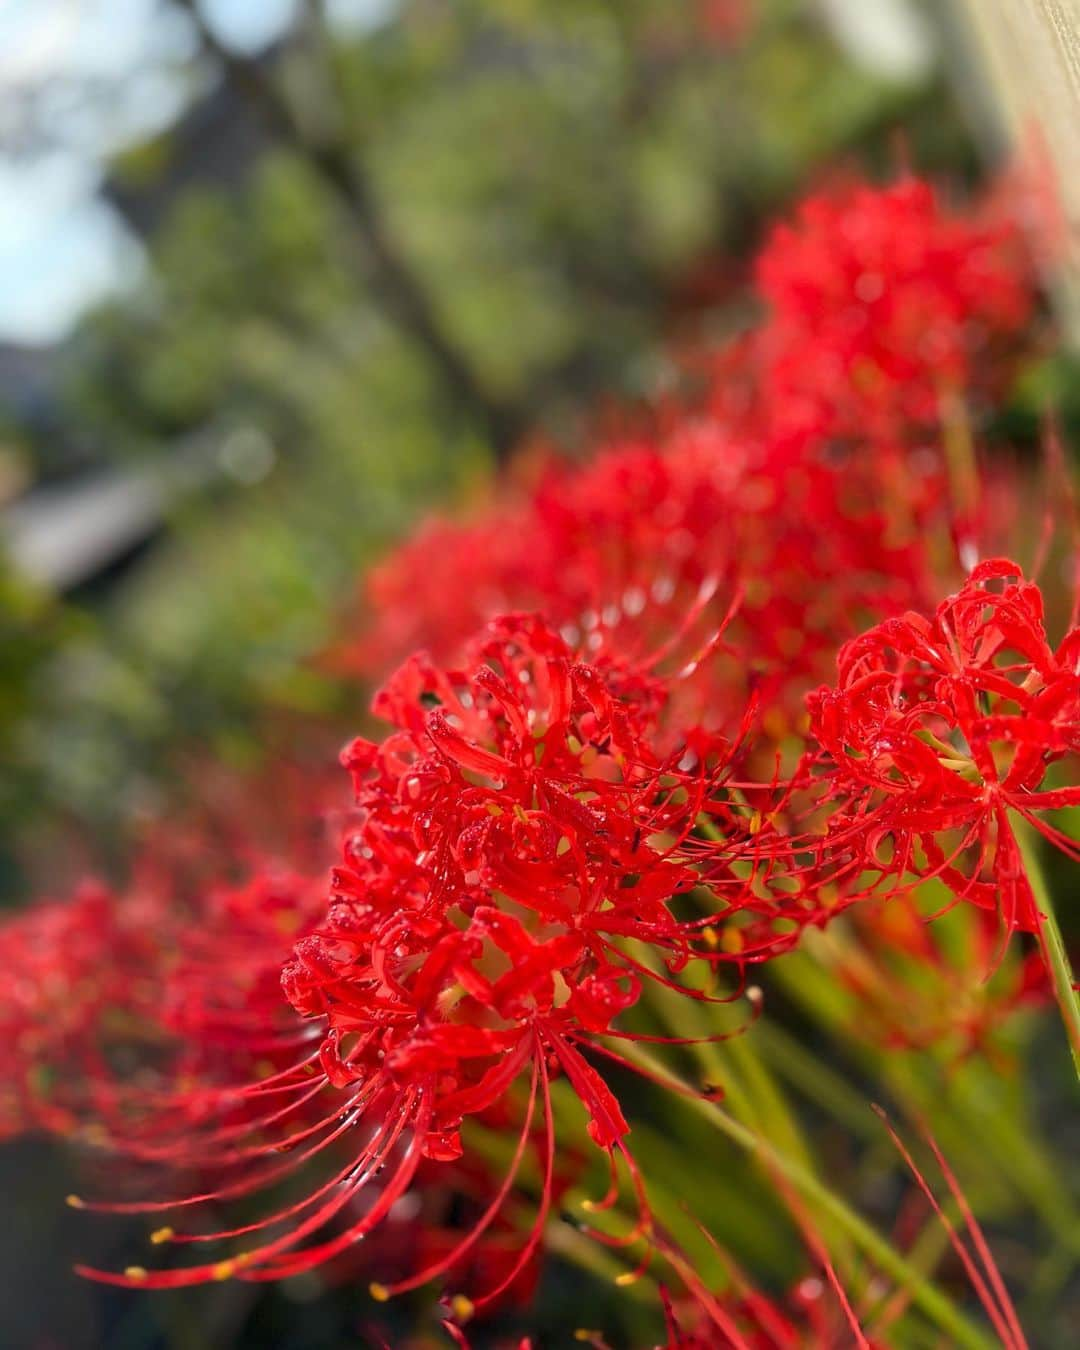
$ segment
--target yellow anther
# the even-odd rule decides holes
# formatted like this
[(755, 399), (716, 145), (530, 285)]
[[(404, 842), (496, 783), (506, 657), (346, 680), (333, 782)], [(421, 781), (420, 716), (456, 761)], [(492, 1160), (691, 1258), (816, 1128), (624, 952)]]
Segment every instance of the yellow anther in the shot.
[(377, 1302), (384, 1303), (388, 1301), (390, 1297), (390, 1293), (386, 1286), (376, 1282), (369, 1283), (369, 1295)]
[(724, 930), (721, 940), (721, 948), (729, 954), (736, 954), (742, 951), (745, 944), (741, 932), (732, 926)]
[(148, 1274), (147, 1270), (143, 1267), (134, 1265), (126, 1267), (124, 1274), (127, 1279), (138, 1282), (146, 1279)]
[(720, 944), (720, 935), (714, 926), (708, 925), (702, 929), (702, 937), (706, 945), (711, 949), (716, 949)]
[(749, 823), (748, 827), (750, 835), (755, 835), (761, 831), (763, 823), (762, 813), (758, 810), (754, 810), (749, 819)]
[(469, 1321), (475, 1313), (475, 1305), (466, 1295), (458, 1294), (451, 1299), (450, 1307), (454, 1316), (459, 1322)]
[(638, 1277), (634, 1272), (623, 1272), (615, 1277), (614, 1283), (618, 1286), (625, 1287), (634, 1283)]
[(161, 1245), (170, 1241), (175, 1235), (174, 1229), (170, 1226), (164, 1226), (151, 1233), (150, 1240), (153, 1245)]
[(76, 1194), (68, 1194), (66, 1197), (66, 1204), (73, 1209), (81, 1209), (85, 1208), (85, 1203), (83, 1199)]
[(237, 1261), (233, 1259), (228, 1259), (218, 1263), (212, 1268), (212, 1278), (217, 1281), (223, 1281), (231, 1278), (235, 1271), (237, 1265)]

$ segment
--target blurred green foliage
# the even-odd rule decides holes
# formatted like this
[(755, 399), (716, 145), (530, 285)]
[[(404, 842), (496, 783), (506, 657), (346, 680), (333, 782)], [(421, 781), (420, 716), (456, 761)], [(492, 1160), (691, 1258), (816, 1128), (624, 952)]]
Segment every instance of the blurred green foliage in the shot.
[[(753, 6), (757, 16), (734, 47), (701, 38), (697, 7), (656, 0), (475, 0), (451, 6), (408, 0), (361, 38), (303, 24), (272, 53), (231, 65), (207, 93), (221, 121), (206, 129), (195, 112), (172, 131), (118, 157), (114, 192), (151, 220), (148, 274), (136, 290), (86, 316), (64, 352), (61, 417), (98, 456), (123, 464), (179, 463), (194, 442), (211, 462), (208, 485), (175, 497), (167, 532), (124, 573), (57, 606), (52, 640), (17, 638), (3, 695), (13, 799), (0, 824), (8, 857), (20, 851), (26, 815), (72, 819), (106, 842), (180, 742), (244, 756), (268, 707), (357, 721), (357, 696), (312, 673), (301, 663), (328, 641), (360, 568), (429, 504), (475, 494), (498, 451), (476, 400), (449, 380), (424, 335), (400, 319), (399, 282), (371, 249), (370, 229), (325, 166), (339, 163), (479, 393), (523, 428), (538, 427), (572, 451), (585, 443), (597, 396), (648, 397), (669, 377), (662, 350), (683, 280), (704, 262), (735, 286), (763, 221), (820, 165), (846, 154), (885, 172), (896, 159), (891, 130), (903, 123), (921, 164), (967, 165), (966, 142), (940, 89), (890, 86), (848, 65), (804, 5), (784, 0)], [(202, 174), (214, 137), (239, 119), (253, 127), (224, 176)], [(285, 98), (295, 120), (289, 135), (261, 117), (252, 77)], [(701, 326), (731, 322), (706, 312)]]

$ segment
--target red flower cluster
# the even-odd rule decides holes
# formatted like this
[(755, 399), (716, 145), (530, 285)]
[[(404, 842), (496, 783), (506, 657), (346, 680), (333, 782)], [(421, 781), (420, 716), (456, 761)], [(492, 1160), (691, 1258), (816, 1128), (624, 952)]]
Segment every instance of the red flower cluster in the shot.
[(464, 524), (428, 526), (374, 573), (367, 599), (376, 613), (374, 629), (334, 655), (347, 668), (372, 671), (421, 644), (442, 660), (457, 660), (470, 633), (493, 614), (519, 608), (536, 609), (591, 658), (607, 651), (628, 660), (695, 658), (720, 627), (729, 627), (724, 651), (679, 688), (683, 722), (709, 719), (737, 726), (751, 691), (778, 728), (800, 720), (803, 693), (827, 674), (838, 643), (876, 615), (898, 613), (930, 596), (930, 563), (914, 520), (898, 520), (884, 487), (863, 466), (813, 459), (786, 462), (769, 447), (735, 443), (716, 421), (703, 417), (671, 431), (662, 444), (627, 444), (610, 448), (585, 469), (549, 468), (526, 502)]
[(771, 313), (754, 340), (754, 355), (769, 402), (765, 412), (777, 437), (785, 443), (880, 440), (887, 447), (922, 437), (940, 423), (945, 398), (961, 394), (969, 400), (991, 392), (1002, 373), (1002, 348), (1028, 322), (1032, 311), (1030, 264), (1015, 220), (988, 208), (968, 216), (945, 211), (929, 184), (909, 176), (883, 192), (861, 186), (811, 197), (802, 203), (793, 224), (777, 226), (757, 262), (757, 283)]
[(653, 428), (609, 445), (585, 467), (548, 466), (531, 487), (509, 486), (470, 521), (430, 523), (373, 572), (365, 587), (370, 623), (334, 653), (345, 668), (376, 675), (421, 646), (441, 660), (456, 660), (468, 635), (497, 612), (536, 609), (592, 656), (605, 649), (632, 660), (656, 649), (674, 627), (702, 636), (721, 621), (734, 595), (742, 596), (729, 636), (733, 659), (711, 662), (686, 715), (737, 722), (751, 689), (777, 733), (799, 721), (802, 695), (829, 673), (838, 645), (875, 620), (931, 605), (954, 567), (949, 540), (962, 532), (966, 550), (998, 541), (1002, 498), (933, 444), (935, 426), (1004, 378), (1019, 330), (1032, 310), (1032, 270), (1015, 225), (988, 207), (967, 215), (944, 211), (929, 185), (911, 177), (886, 190), (865, 188), (811, 198), (770, 239), (758, 263), (759, 288), (770, 311), (763, 325), (712, 362), (703, 399), (662, 411)]
[[(373, 625), (335, 656), (365, 674), (407, 658), (374, 697), (374, 712), (392, 728), (381, 740), (355, 739), (342, 755), (356, 794), (327, 893), (305, 858), (287, 872), (257, 866), (246, 881), (110, 898), (88, 892), (63, 909), (35, 911), (0, 935), (19, 978), (0, 1015), (16, 1088), (0, 1107), (9, 1130), (32, 1120), (65, 1130), (95, 1114), (102, 1137), (134, 1158), (187, 1172), (177, 1198), (102, 1206), (123, 1211), (218, 1208), (303, 1176), (307, 1188), (270, 1202), (262, 1216), (155, 1234), (158, 1243), (240, 1242), (235, 1254), (177, 1269), (91, 1274), (121, 1284), (171, 1288), (213, 1279), (276, 1280), (341, 1256), (394, 1217), (429, 1175), (470, 1168), (469, 1129), (492, 1122), (511, 1138), (508, 1163), (461, 1228), (441, 1232), (405, 1276), (372, 1288), (379, 1298), (472, 1270), (484, 1287), (455, 1311), (484, 1307), (529, 1277), (558, 1187), (552, 1079), (562, 1076), (584, 1107), (590, 1140), (610, 1157), (613, 1207), (628, 1175), (639, 1213), (615, 1244), (655, 1238), (622, 1107), (599, 1064), (627, 1062), (627, 1041), (653, 1040), (646, 996), (725, 1002), (716, 973), (773, 957), (868, 894), (900, 896), (932, 877), (1013, 928), (1042, 931), (1043, 915), (1025, 870), (1016, 821), (1078, 852), (1040, 813), (1080, 802), (1080, 788), (1061, 780), (1080, 747), (1080, 637), (1048, 645), (1040, 593), (1011, 562), (984, 563), (927, 619), (954, 571), (956, 459), (931, 443), (942, 410), (992, 387), (1001, 353), (1031, 312), (1030, 276), (1011, 226), (944, 212), (927, 185), (908, 179), (893, 189), (814, 198), (768, 244), (757, 271), (769, 318), (713, 366), (711, 389), (580, 468), (548, 466), (528, 490), (505, 491), (472, 522), (431, 524), (377, 571), (367, 587)], [(843, 1296), (779, 1309), (750, 1290), (730, 1307), (690, 1281), (699, 1329), (685, 1335), (670, 1315), (670, 1345), (810, 1346), (851, 1320)], [(531, 1231), (507, 1253), (509, 1198), (535, 1158), (540, 1197)], [(131, 1035), (153, 1043), (130, 1080), (121, 1073)], [(103, 1034), (121, 1010), (120, 1050)], [(969, 548), (972, 498), (959, 503)]]
[(881, 1049), (935, 1054), (950, 1066), (977, 1052), (1002, 1069), (1014, 1068), (1008, 1042), (1001, 1034), (1021, 1011), (1045, 1007), (1050, 995), (1046, 972), (1037, 951), (1001, 951), (1000, 927), (994, 915), (978, 907), (960, 910), (929, 924), (908, 894), (852, 907), (849, 916), (857, 942), (839, 945), (825, 959), (830, 975), (853, 994), (850, 1016), (844, 1021), (851, 1034)]
[(68, 900), (34, 906), (0, 928), (0, 951), (13, 975), (0, 1002), (4, 1063), (1, 1119), (5, 1135), (40, 1129), (85, 1137), (96, 1144), (135, 1149), (163, 1128), (176, 1129), (178, 1115), (194, 1116), (227, 1085), (245, 1081), (266, 1057), (294, 1051), (298, 1036), (296, 1020), (280, 989), (280, 969), (297, 935), (310, 925), (323, 908), (323, 886), (312, 879), (269, 868), (240, 885), (208, 886), (191, 898), (180, 883), (166, 885), (156, 864), (122, 894), (88, 881)]
[(110, 1122), (115, 1115), (114, 1076), (109, 1059), (129, 1042), (136, 1046), (145, 1034), (135, 1010), (143, 1005), (154, 946), (153, 929), (136, 910), (121, 908), (107, 888), (87, 881), (70, 900), (39, 904), (7, 921), (0, 933), (0, 946), (5, 971), (10, 972), (0, 1004), (0, 1132), (4, 1137), (40, 1127), (68, 1135), (89, 1117)]
[(819, 691), (812, 701), (812, 730), (827, 757), (826, 792), (834, 803), (827, 834), (829, 850), (845, 873), (872, 871), (898, 882), (938, 875), (960, 896), (999, 913), (1007, 928), (1037, 932), (1041, 921), (1013, 826), (1017, 817), (1075, 855), (1075, 845), (1036, 813), (1080, 803), (1080, 787), (1048, 785), (1053, 768), (1080, 750), (1080, 630), (1072, 629), (1055, 651), (1046, 640), (1041, 592), (1008, 560), (980, 563), (960, 591), (943, 602), (931, 620), (913, 613), (878, 625), (840, 650), (837, 687)]
[[(410, 660), (377, 696), (374, 708), (396, 728), (381, 744), (357, 739), (342, 755), (356, 787), (357, 825), (347, 834), (325, 921), (298, 945), (282, 976), (288, 998), (321, 1043), (297, 1065), (250, 1089), (252, 1100), (273, 1093), (271, 1109), (250, 1116), (262, 1141), (226, 1151), (224, 1161), (248, 1171), (252, 1160), (300, 1148), (296, 1161), (320, 1154), (346, 1131), (364, 1141), (343, 1169), (302, 1202), (259, 1223), (291, 1219), (287, 1233), (226, 1261), (161, 1273), (129, 1272), (123, 1282), (174, 1286), (234, 1273), (256, 1279), (290, 1274), (332, 1258), (377, 1226), (412, 1182), (423, 1160), (451, 1161), (461, 1156), (461, 1123), (506, 1101), (519, 1077), (530, 1083), (513, 1161), (491, 1205), (455, 1249), (386, 1292), (412, 1288), (459, 1264), (496, 1219), (522, 1163), (539, 1103), (544, 1135), (542, 1200), (532, 1234), (485, 1304), (517, 1277), (539, 1240), (552, 1196), (555, 1145), (549, 1085), (552, 1072), (563, 1072), (586, 1108), (592, 1141), (634, 1167), (623, 1143), (628, 1127), (617, 1099), (580, 1047), (617, 1034), (612, 1022), (637, 1002), (645, 980), (678, 989), (674, 974), (692, 961), (722, 961), (712, 927), (718, 913), (682, 920), (673, 912), (676, 899), (702, 886), (726, 910), (746, 885), (731, 868), (740, 845), (756, 846), (739, 810), (720, 798), (726, 743), (698, 733), (672, 755), (659, 756), (651, 745), (665, 699), (658, 680), (608, 658), (601, 667), (578, 661), (563, 639), (534, 617), (510, 616), (492, 623), (473, 646), (466, 670), (446, 673), (421, 656)], [(172, 1161), (191, 1163), (232, 1130), (212, 1117), (177, 1142)], [(369, 1209), (331, 1237), (304, 1247), (303, 1240), (347, 1212), (355, 1196), (390, 1166)], [(702, 814), (731, 836), (723, 849), (695, 849), (688, 840)], [(295, 1114), (318, 1098), (323, 1103), (314, 1126)], [(264, 1176), (236, 1183), (247, 1191), (282, 1173), (277, 1163)], [(708, 855), (707, 874), (693, 860)]]

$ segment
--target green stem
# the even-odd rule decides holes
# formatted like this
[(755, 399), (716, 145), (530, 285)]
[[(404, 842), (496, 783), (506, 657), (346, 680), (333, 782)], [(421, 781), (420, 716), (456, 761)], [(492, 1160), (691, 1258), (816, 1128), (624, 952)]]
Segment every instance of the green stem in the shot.
[(966, 404), (957, 390), (943, 386), (938, 393), (942, 414), (942, 440), (954, 511), (964, 520), (970, 518), (978, 504), (979, 480), (971, 423)]
[(1080, 998), (1039, 856), (1038, 840), (1034, 830), (1025, 822), (1017, 822), (1015, 833), (1026, 874), (1039, 916), (1038, 939), (1043, 959), (1052, 981), (1055, 995), (1069, 1041), (1075, 1070), (1080, 1079)]
[(782, 1148), (808, 1170), (813, 1164), (805, 1139), (787, 1100), (758, 1054), (749, 1034), (734, 1038), (725, 1044), (724, 1051), (735, 1063), (755, 1103), (751, 1123), (769, 1134), (773, 1143)]
[(882, 1236), (820, 1181), (762, 1137), (738, 1122), (715, 1104), (699, 1097), (690, 1086), (675, 1076), (640, 1043), (624, 1042), (619, 1052), (654, 1077), (667, 1081), (684, 1096), (687, 1105), (715, 1126), (740, 1148), (752, 1156), (758, 1156), (800, 1191), (802, 1195), (837, 1224), (882, 1272), (911, 1294), (913, 1304), (952, 1338), (951, 1344), (971, 1350), (996, 1350), (995, 1344), (974, 1325)]
[(865, 1138), (877, 1139), (881, 1133), (867, 1112), (865, 1099), (856, 1092), (843, 1077), (810, 1052), (795, 1038), (775, 1023), (763, 1020), (753, 1031), (763, 1052), (793, 1088), (855, 1134)]
[[(943, 1225), (932, 1215), (908, 1251), (907, 1259), (914, 1268), (926, 1275), (935, 1268), (949, 1247), (948, 1234)], [(868, 1331), (875, 1328), (881, 1333), (888, 1327), (906, 1304), (907, 1300), (906, 1292), (892, 1290), (881, 1296), (867, 1308), (862, 1317), (864, 1328)], [(955, 1224), (960, 1220), (959, 1210), (955, 1202), (948, 1198), (943, 1207), (951, 1222)]]

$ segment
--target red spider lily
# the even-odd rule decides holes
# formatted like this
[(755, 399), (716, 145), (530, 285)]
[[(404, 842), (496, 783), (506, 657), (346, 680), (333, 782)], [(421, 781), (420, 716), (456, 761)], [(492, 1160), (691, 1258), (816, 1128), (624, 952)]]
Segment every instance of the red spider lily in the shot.
[(777, 226), (757, 262), (757, 284), (771, 311), (755, 341), (760, 383), (775, 434), (786, 440), (829, 437), (902, 441), (939, 422), (944, 392), (980, 395), (1000, 369), (994, 355), (1028, 323), (1033, 307), (1033, 266), (1016, 223), (1000, 212), (951, 213), (942, 207), (929, 183), (907, 176), (893, 186), (878, 190), (862, 185), (805, 199), (792, 225)]
[(181, 916), (176, 952), (165, 971), (160, 1005), (162, 1022), (201, 1063), (184, 1071), (206, 1076), (208, 1063), (216, 1055), (227, 1061), (236, 1055), (247, 1073), (252, 1056), (266, 1057), (291, 1050), (307, 1036), (281, 992), (280, 971), (283, 955), (323, 915), (324, 882), (315, 878), (268, 868), (240, 885), (209, 888), (200, 898), (197, 913)]
[(38, 1127), (69, 1134), (90, 1115), (110, 1119), (113, 1113), (112, 1095), (105, 1086), (115, 1079), (109, 1057), (141, 1044), (147, 1033), (131, 1015), (132, 1004), (141, 1005), (153, 986), (149, 976), (156, 950), (153, 928), (141, 907), (119, 908), (114, 895), (102, 885), (86, 881), (69, 901), (39, 904), (7, 920), (0, 929), (4, 968), (11, 972), (0, 1001), (0, 1054), (3, 1058), (0, 1134), (9, 1135)]
[(812, 698), (812, 729), (823, 750), (825, 796), (834, 803), (824, 846), (840, 878), (866, 873), (904, 888), (928, 876), (938, 876), (956, 895), (998, 915), (1005, 930), (1035, 932), (1040, 938), (1072, 1039), (1076, 1039), (1075, 1001), (1052, 915), (1035, 894), (1016, 829), (1020, 820), (1076, 859), (1079, 847), (1041, 814), (1080, 802), (1080, 786), (1053, 786), (1055, 767), (1074, 764), (1080, 738), (1080, 630), (1072, 628), (1055, 650), (1044, 630), (1042, 594), (1014, 563), (1000, 559), (979, 564), (960, 591), (943, 602), (931, 620), (914, 613), (878, 625), (840, 650), (837, 687), (820, 691)]
[[(1011, 821), (1018, 815), (1066, 849), (1073, 847), (1037, 813), (1080, 801), (1048, 777), (1076, 753), (1078, 639), (1048, 648), (1037, 591), (1009, 564), (984, 564), (931, 621), (904, 611), (928, 608), (942, 563), (924, 537), (952, 516), (942, 458), (918, 444), (951, 397), (981, 390), (992, 349), (1018, 329), (1030, 307), (1030, 284), (1011, 230), (945, 216), (924, 184), (908, 182), (889, 192), (808, 203), (797, 231), (776, 236), (759, 268), (774, 317), (723, 365), (730, 384), (650, 437), (614, 446), (585, 469), (549, 468), (528, 492), (503, 493), (490, 512), (463, 526), (433, 525), (383, 567), (370, 589), (376, 624), (344, 657), (366, 672), (422, 642), (435, 652), (410, 658), (376, 696), (375, 710), (393, 729), (380, 743), (357, 739), (343, 754), (357, 800), (328, 903), (304, 874), (208, 888), (135, 934), (152, 940), (116, 963), (116, 993), (70, 974), (87, 1015), (60, 1035), (54, 1061), (80, 1060), (109, 1141), (134, 1159), (208, 1177), (177, 1199), (100, 1205), (125, 1212), (209, 1209), (281, 1186), (262, 1218), (154, 1234), (156, 1243), (241, 1242), (235, 1255), (181, 1269), (88, 1274), (127, 1286), (176, 1287), (213, 1279), (274, 1280), (356, 1253), (356, 1244), (398, 1220), (434, 1174), (468, 1168), (468, 1129), (498, 1115), (511, 1140), (511, 1161), (462, 1223), (419, 1245), (413, 1270), (372, 1287), (379, 1299), (448, 1275), (484, 1291), (453, 1302), (461, 1319), (527, 1284), (558, 1188), (551, 1080), (561, 1075), (583, 1104), (590, 1139), (611, 1158), (613, 1205), (624, 1166), (638, 1195), (639, 1221), (615, 1243), (655, 1238), (620, 1103), (592, 1059), (639, 1034), (633, 1012), (651, 983), (709, 1003), (716, 968), (767, 959), (866, 894), (937, 876), (985, 915), (1043, 931)], [(774, 1303), (747, 1286), (728, 1303), (693, 1285), (690, 1315), (669, 1309), (669, 1345), (806, 1350), (861, 1332), (825, 1260), (834, 1295)], [(151, 1035), (155, 1060), (137, 1091), (118, 1085), (113, 1064), (91, 1061), (101, 1015), (116, 999)], [(876, 627), (843, 647), (838, 686), (813, 700), (817, 757), (801, 761), (803, 696), (844, 641), (867, 622)], [(534, 1225), (522, 1238), (508, 1217), (511, 1193), (532, 1154), (542, 1179)], [(79, 1100), (54, 1115), (54, 1126), (85, 1117)], [(730, 739), (701, 730), (706, 712)]]
[[(888, 504), (894, 495), (864, 466), (813, 459), (786, 462), (768, 447), (736, 443), (709, 417), (684, 418), (662, 445), (626, 444), (610, 448), (585, 469), (550, 469), (525, 503), (515, 498), (468, 523), (428, 527), (384, 563), (368, 593), (375, 627), (337, 657), (367, 670), (401, 653), (402, 644), (422, 645), (439, 660), (456, 660), (477, 623), (506, 607), (536, 608), (592, 661), (609, 652), (624, 660), (676, 668), (727, 624), (724, 648), (675, 689), (683, 727), (708, 716), (720, 724), (737, 723), (752, 691), (774, 736), (788, 734), (802, 715), (802, 695), (827, 673), (838, 645), (867, 621), (923, 603), (933, 592), (923, 536), (911, 521), (899, 527)], [(734, 615), (728, 609), (735, 594), (741, 599)]]
[[(663, 759), (650, 746), (665, 692), (654, 677), (608, 661), (601, 667), (580, 663), (563, 640), (534, 617), (510, 616), (493, 622), (474, 646), (469, 671), (447, 674), (418, 656), (377, 695), (374, 707), (397, 728), (382, 742), (356, 741), (342, 754), (356, 787), (358, 826), (348, 834), (326, 921), (299, 944), (282, 977), (290, 1000), (320, 1042), (318, 1050), (248, 1090), (247, 1143), (232, 1121), (209, 1120), (177, 1140), (167, 1157), (183, 1167), (203, 1156), (239, 1173), (213, 1195), (245, 1194), (291, 1171), (347, 1135), (358, 1143), (344, 1167), (302, 1199), (253, 1224), (197, 1240), (255, 1232), (284, 1221), (284, 1232), (231, 1258), (185, 1269), (101, 1276), (121, 1283), (172, 1287), (230, 1275), (256, 1280), (283, 1277), (331, 1259), (374, 1230), (411, 1186), (424, 1160), (451, 1161), (462, 1155), (461, 1126), (528, 1084), (513, 1159), (490, 1205), (453, 1250), (378, 1294), (400, 1293), (459, 1267), (496, 1220), (512, 1189), (540, 1111), (542, 1194), (536, 1222), (512, 1265), (475, 1304), (484, 1307), (517, 1277), (536, 1249), (553, 1199), (555, 1142), (549, 1080), (562, 1072), (586, 1108), (592, 1142), (627, 1164), (643, 1213), (628, 1242), (649, 1222), (639, 1178), (624, 1141), (629, 1128), (614, 1094), (580, 1047), (617, 1033), (613, 1021), (636, 1003), (646, 980), (679, 989), (675, 974), (691, 961), (719, 962), (707, 919), (681, 920), (672, 900), (705, 883), (686, 840), (704, 810), (739, 836), (739, 814), (720, 797), (725, 744), (697, 736), (693, 772), (680, 769), (685, 751)], [(746, 886), (708, 854), (710, 888), (734, 894)], [(366, 1187), (372, 1203), (358, 1217), (348, 1213)]]
[[(324, 909), (325, 885), (319, 878), (328, 821), (341, 816), (324, 771), (306, 771), (286, 760), (275, 765), (275, 793), (258, 793), (251, 778), (196, 760), (186, 786), (198, 784), (202, 797), (166, 820), (142, 820), (126, 883), (116, 887), (82, 880), (69, 898), (38, 905), (0, 924), (0, 944), (15, 974), (0, 999), (0, 1027), (12, 1070), (3, 1076), (9, 1102), (21, 1083), (22, 1108), (5, 1112), (11, 1129), (40, 1128), (69, 1132), (87, 1125), (95, 1139), (119, 1142), (129, 1131), (177, 1108), (176, 1079), (225, 1084), (234, 1071), (244, 1082), (256, 1061), (295, 1045), (297, 1019), (280, 990), (280, 963)], [(287, 852), (294, 866), (273, 861)]]
[(0, 927), (0, 945), (16, 973), (0, 1002), (0, 1024), (6, 1061), (4, 1119), (6, 1134), (37, 1127), (63, 1134), (86, 1131), (95, 1142), (132, 1147), (183, 1109), (193, 1109), (201, 1091), (214, 1094), (237, 1073), (242, 1081), (276, 1053), (291, 1052), (306, 1032), (280, 993), (280, 965), (296, 937), (322, 908), (322, 887), (306, 878), (269, 869), (240, 886), (208, 888), (192, 900), (178, 883), (149, 885), (145, 874), (122, 893), (88, 881), (69, 899), (31, 908)]
[(462, 523), (431, 522), (373, 572), (365, 587), (376, 627), (335, 655), (347, 667), (375, 673), (420, 647), (441, 661), (458, 661), (465, 641), (486, 621), (509, 610), (538, 610), (590, 659), (607, 647), (629, 660), (654, 652), (691, 607), (701, 611), (703, 586), (726, 607), (733, 588), (720, 585), (733, 569), (730, 543), (714, 527), (732, 508), (730, 493), (745, 452), (715, 440), (704, 446), (689, 443), (681, 454), (665, 454), (646, 440), (615, 445), (584, 469), (549, 463), (525, 495), (515, 488), (504, 491), (487, 512)]
[[(995, 916), (976, 906), (930, 925), (908, 894), (853, 907), (849, 915), (856, 940), (826, 955), (831, 973), (852, 992), (855, 1002), (848, 1024), (851, 1034), (887, 1050), (910, 1050), (940, 1054), (955, 1062), (979, 1052), (1003, 1072), (1015, 1067), (999, 1033), (1023, 1010), (1043, 1007), (1051, 995), (1046, 973), (1037, 951), (1000, 953), (1000, 934)], [(994, 967), (992, 979), (985, 973)]]
[[(371, 673), (421, 644), (440, 660), (455, 660), (476, 624), (507, 608), (539, 610), (592, 658), (605, 650), (640, 659), (693, 608), (701, 636), (720, 620), (728, 596), (743, 596), (729, 635), (732, 660), (711, 662), (696, 689), (698, 707), (720, 719), (743, 706), (749, 684), (785, 733), (796, 723), (804, 692), (826, 674), (838, 646), (869, 622), (929, 604), (955, 563), (947, 550), (950, 531), (969, 548), (1000, 540), (1002, 508), (1016, 492), (997, 490), (999, 474), (979, 485), (962, 465), (945, 472), (949, 458), (926, 445), (926, 428), (942, 419), (937, 385), (930, 386), (930, 410), (914, 425), (896, 400), (911, 381), (887, 386), (880, 417), (850, 403), (848, 378), (828, 384), (812, 372), (816, 343), (787, 288), (797, 293), (805, 249), (843, 250), (825, 228), (842, 230), (843, 210), (807, 204), (808, 219), (826, 212), (818, 234), (778, 236), (761, 260), (777, 313), (749, 343), (738, 344), (714, 363), (711, 393), (702, 401), (660, 409), (652, 433), (609, 445), (585, 468), (549, 466), (527, 491), (515, 484), (469, 522), (430, 524), (375, 571), (366, 588), (371, 625), (335, 655), (347, 667)], [(937, 319), (867, 329), (897, 361), (929, 371), (926, 334), (947, 330), (957, 358), (943, 367), (956, 398), (969, 389), (983, 314), (988, 329), (1012, 332), (1031, 305), (1031, 274), (990, 225), (940, 214), (928, 185), (908, 180), (888, 192), (859, 191), (848, 206), (875, 222), (895, 211), (923, 241), (911, 247), (926, 263), (925, 273), (900, 250), (879, 278), (888, 315), (931, 312)], [(851, 285), (823, 292), (815, 323), (844, 332), (850, 327)], [(952, 263), (962, 256), (977, 278), (981, 256), (1012, 300), (986, 309), (988, 292)], [(802, 373), (824, 412), (808, 421), (785, 385), (788, 370)], [(856, 226), (856, 244), (872, 230)]]
[[(764, 322), (713, 358), (707, 408), (729, 433), (765, 442), (771, 458), (795, 471), (830, 460), (842, 495), (862, 501), (854, 519), (876, 509), (893, 543), (947, 524), (965, 562), (1003, 546), (994, 481), (979, 481), (968, 422), (1010, 378), (1035, 301), (1035, 254), (1019, 223), (1014, 192), (1009, 211), (1000, 196), (961, 213), (944, 208), (929, 183), (908, 175), (884, 190), (857, 184), (807, 197), (797, 209), (793, 223), (776, 227), (755, 264), (758, 289), (769, 310)], [(814, 514), (825, 547), (851, 507)], [(945, 432), (940, 450), (927, 433)], [(898, 612), (887, 602), (880, 612), (874, 618)], [(842, 571), (826, 572), (830, 588)]]
[(806, 200), (794, 226), (776, 230), (758, 261), (758, 281), (771, 313), (759, 330), (714, 361), (709, 395), (656, 410), (652, 430), (610, 445), (585, 468), (548, 467), (531, 486), (504, 486), (485, 510), (464, 523), (433, 522), (377, 569), (367, 584), (369, 624), (334, 654), (349, 669), (378, 674), (419, 646), (453, 662), (478, 624), (507, 609), (537, 609), (593, 659), (606, 650), (634, 660), (658, 649), (660, 634), (696, 616), (683, 633), (703, 639), (720, 622), (730, 595), (743, 596), (729, 635), (732, 659), (714, 661), (680, 691), (685, 721), (738, 719), (750, 688), (756, 693), (767, 732), (777, 741), (797, 730), (804, 692), (826, 676), (837, 647), (869, 622), (931, 604), (953, 562), (932, 541), (948, 525), (967, 551), (997, 540), (1001, 501), (979, 490), (957, 445), (944, 456), (926, 445), (927, 431), (987, 386), (993, 351), (1009, 346), (1034, 305), (1032, 267), (1015, 225), (999, 209), (947, 212), (926, 182), (910, 177), (883, 191), (863, 186)]
[(1046, 640), (1041, 592), (1012, 561), (995, 560), (979, 564), (961, 590), (941, 604), (932, 620), (913, 613), (878, 625), (840, 650), (837, 687), (818, 691), (812, 700), (812, 730), (827, 757), (826, 792), (837, 804), (828, 826), (832, 847), (847, 848), (850, 866), (876, 870), (887, 876), (938, 875), (960, 896), (999, 913), (1007, 928), (1037, 932), (1040, 918), (1010, 819), (1013, 812), (1074, 857), (1076, 845), (1037, 814), (1080, 802), (1080, 787), (1046, 785), (1052, 767), (1080, 749), (1080, 631), (1072, 629), (1055, 651)]

